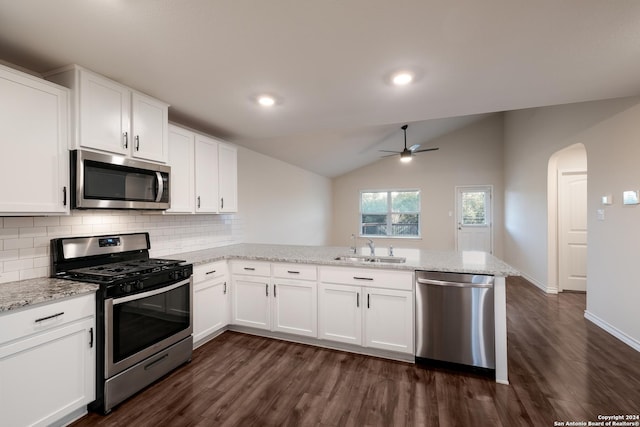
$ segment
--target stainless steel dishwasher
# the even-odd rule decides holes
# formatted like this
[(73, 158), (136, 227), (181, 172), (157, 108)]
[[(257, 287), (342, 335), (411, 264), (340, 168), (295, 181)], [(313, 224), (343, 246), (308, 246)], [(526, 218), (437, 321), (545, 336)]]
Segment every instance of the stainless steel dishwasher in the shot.
[(494, 281), (494, 276), (423, 271), (416, 271), (416, 360), (425, 359), (447, 362), (495, 370)]

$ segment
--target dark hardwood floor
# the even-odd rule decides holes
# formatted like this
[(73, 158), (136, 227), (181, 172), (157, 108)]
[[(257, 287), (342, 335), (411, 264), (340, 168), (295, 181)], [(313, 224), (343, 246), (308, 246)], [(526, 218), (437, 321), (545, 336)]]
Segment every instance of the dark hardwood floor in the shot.
[(640, 414), (640, 354), (583, 318), (585, 295), (577, 293), (546, 295), (520, 277), (507, 280), (508, 352), (510, 386), (502, 385), (481, 376), (451, 372), (440, 368), (430, 368), (236, 333), (228, 331), (194, 352), (193, 361), (119, 406), (108, 417), (90, 413), (73, 426), (335, 426), (553, 426), (555, 421), (598, 421), (598, 415)]

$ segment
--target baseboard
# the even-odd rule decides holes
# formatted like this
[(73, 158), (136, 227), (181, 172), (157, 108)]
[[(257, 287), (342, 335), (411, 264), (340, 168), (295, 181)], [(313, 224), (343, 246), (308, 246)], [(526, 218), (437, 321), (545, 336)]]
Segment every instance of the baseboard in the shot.
[(550, 294), (558, 294), (558, 288), (556, 287), (549, 287), (543, 284), (524, 273), (521, 273), (522, 277), (544, 292)]
[(589, 311), (585, 310), (584, 315), (585, 318), (601, 328), (618, 339), (631, 347), (640, 353), (640, 341), (636, 340), (625, 333), (597, 316)]

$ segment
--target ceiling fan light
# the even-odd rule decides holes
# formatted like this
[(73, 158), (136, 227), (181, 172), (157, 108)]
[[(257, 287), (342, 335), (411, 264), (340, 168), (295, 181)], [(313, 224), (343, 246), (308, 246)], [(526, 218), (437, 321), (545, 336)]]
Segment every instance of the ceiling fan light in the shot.
[(411, 152), (403, 152), (400, 154), (400, 158), (401, 162), (407, 163), (411, 161), (412, 160), (412, 156)]

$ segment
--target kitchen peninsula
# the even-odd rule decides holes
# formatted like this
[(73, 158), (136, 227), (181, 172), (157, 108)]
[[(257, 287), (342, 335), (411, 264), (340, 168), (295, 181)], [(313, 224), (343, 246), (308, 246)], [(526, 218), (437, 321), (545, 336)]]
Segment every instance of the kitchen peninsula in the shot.
[[(419, 270), (489, 275), (495, 277), (494, 291), (495, 317), (496, 381), (508, 385), (506, 327), (506, 276), (520, 275), (515, 269), (492, 255), (482, 252), (460, 252), (394, 248), (394, 257), (387, 257), (387, 248), (376, 248), (375, 257), (371, 257), (369, 248), (357, 248), (355, 255), (352, 248), (342, 247), (257, 244), (239, 244), (223, 247), (171, 255), (194, 264), (194, 288), (196, 304), (199, 290), (206, 285), (212, 292), (216, 282), (227, 301), (218, 308), (227, 307), (227, 319), (219, 319), (216, 325), (202, 334), (229, 329), (287, 339), (303, 342), (314, 344), (340, 341), (347, 346), (329, 345), (333, 347), (409, 361), (413, 359), (414, 271)], [(406, 332), (406, 339), (396, 345), (364, 336), (358, 339), (343, 333), (330, 333), (327, 319), (340, 315), (339, 310), (323, 312), (323, 305), (340, 304), (341, 300), (330, 300), (327, 296), (331, 292), (346, 291), (342, 285), (359, 286), (363, 281), (362, 290), (380, 288), (381, 298), (405, 297), (406, 305), (392, 318), (405, 317), (405, 324), (412, 323)], [(286, 292), (286, 285), (305, 286), (310, 296), (296, 302), (293, 296), (291, 302), (297, 311), (304, 311), (309, 316), (305, 326), (280, 324), (281, 306), (268, 302), (270, 291), (275, 300), (277, 292)], [(264, 313), (264, 317), (247, 319), (237, 314), (245, 309), (249, 318), (258, 312)], [(198, 310), (196, 306), (194, 340), (198, 341)], [(355, 305), (359, 306), (360, 293), (352, 294)], [(230, 299), (227, 292), (227, 280), (231, 285), (233, 295)], [(208, 274), (221, 275), (218, 280), (207, 278)], [(366, 348), (348, 346), (357, 341)], [(251, 305), (243, 305), (253, 294), (254, 298)], [(378, 352), (364, 351), (374, 347)], [(367, 306), (370, 295), (367, 291)], [(242, 293), (242, 302), (237, 298)]]

